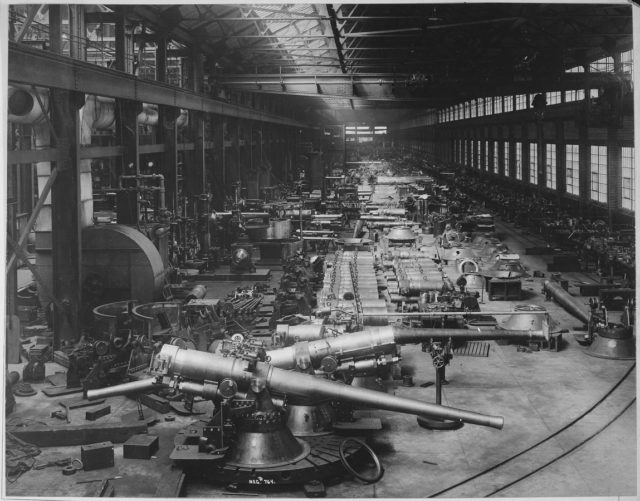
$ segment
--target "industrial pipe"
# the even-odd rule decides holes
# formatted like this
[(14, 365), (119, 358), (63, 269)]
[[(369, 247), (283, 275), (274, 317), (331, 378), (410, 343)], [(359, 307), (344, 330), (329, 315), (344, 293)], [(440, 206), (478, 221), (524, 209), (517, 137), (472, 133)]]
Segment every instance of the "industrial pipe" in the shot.
[[(363, 406), (443, 420), (458, 420), (468, 423), (502, 429), (505, 420), (499, 416), (493, 416), (386, 394), (376, 391), (347, 385), (315, 377), (311, 375), (279, 369), (265, 362), (255, 362), (233, 357), (224, 357), (214, 354), (192, 350), (184, 350), (172, 345), (164, 345), (152, 363), (152, 372), (157, 378), (137, 382), (144, 391), (155, 388), (159, 378), (177, 378), (180, 382), (191, 381), (199, 383), (214, 382), (230, 379), (236, 383), (239, 390), (244, 391), (251, 386), (252, 381), (261, 380), (271, 392), (320, 400), (335, 400)], [(129, 383), (88, 391), (87, 398), (91, 400), (119, 395), (132, 392)]]
[(42, 109), (33, 91), (13, 86), (9, 86), (8, 91), (8, 121), (13, 123), (28, 124), (35, 124), (45, 119), (45, 115), (48, 111), (49, 105), (48, 93), (38, 91), (38, 96), (46, 110)]
[(137, 116), (137, 124), (156, 126), (158, 122), (159, 113), (158, 110), (158, 105), (154, 104), (147, 103), (143, 103), (143, 107), (141, 112)]
[(165, 209), (166, 205), (165, 194), (166, 194), (165, 181), (164, 175), (160, 174), (140, 174), (136, 175), (123, 175), (119, 176), (119, 180), (120, 188), (124, 188), (123, 179), (150, 179), (159, 181), (158, 186), (154, 188), (159, 192), (159, 209)]
[(567, 311), (586, 324), (588, 324), (590, 319), (590, 312), (588, 308), (585, 308), (586, 305), (580, 302), (561, 287), (561, 285), (547, 280), (544, 283), (544, 291), (551, 296)]

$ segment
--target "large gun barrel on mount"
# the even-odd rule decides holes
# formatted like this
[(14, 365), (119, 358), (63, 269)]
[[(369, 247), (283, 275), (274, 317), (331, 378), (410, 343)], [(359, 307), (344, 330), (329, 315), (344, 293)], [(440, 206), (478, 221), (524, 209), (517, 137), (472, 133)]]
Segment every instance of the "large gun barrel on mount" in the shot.
[(537, 340), (548, 339), (548, 333), (543, 330), (524, 331), (520, 330), (487, 329), (407, 328), (389, 326), (382, 327), (371, 327), (366, 330), (312, 341), (299, 342), (287, 347), (267, 351), (268, 360), (273, 366), (285, 369), (299, 368), (305, 370), (310, 367), (317, 368), (325, 357), (350, 358), (384, 355), (394, 353), (397, 344), (413, 344), (421, 342), (448, 340), (459, 341), (471, 341), (505, 339), (526, 340)]
[(590, 319), (590, 312), (589, 307), (563, 289), (559, 283), (555, 283), (548, 280), (544, 282), (544, 289), (547, 294), (552, 297), (568, 312), (586, 324), (588, 324)]
[[(212, 353), (181, 349), (173, 345), (164, 345), (153, 361), (151, 371), (156, 378), (139, 383), (142, 388), (153, 388), (153, 381), (172, 383), (184, 391), (210, 398), (220, 393), (231, 384), (235, 387), (231, 392), (223, 391), (230, 397), (238, 390), (245, 391), (258, 380), (263, 382), (270, 391), (282, 395), (320, 400), (334, 400), (374, 408), (438, 419), (458, 421), (501, 429), (504, 422), (503, 418), (391, 395), (375, 391), (330, 381), (307, 374), (280, 369), (265, 362), (217, 355)], [(124, 394), (133, 392), (127, 384), (87, 391), (87, 398), (91, 400)]]

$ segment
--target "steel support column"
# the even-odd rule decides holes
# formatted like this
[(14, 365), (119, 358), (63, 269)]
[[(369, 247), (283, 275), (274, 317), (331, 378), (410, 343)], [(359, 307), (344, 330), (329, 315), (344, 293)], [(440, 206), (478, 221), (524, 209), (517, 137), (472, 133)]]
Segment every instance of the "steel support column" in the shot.
[(165, 177), (166, 199), (167, 208), (176, 214), (179, 206), (178, 201), (179, 186), (178, 185), (178, 160), (177, 137), (177, 127), (175, 117), (176, 113), (175, 109), (168, 107), (162, 106), (159, 108), (158, 133), (158, 142), (165, 146), (165, 152), (161, 157), (161, 166), (162, 172)]
[(78, 155), (79, 125), (76, 93), (64, 90), (51, 90), (52, 123), (57, 133), (57, 148), (59, 156), (56, 162), (58, 173), (56, 181), (52, 187), (52, 231), (53, 295), (63, 306), (55, 306), (54, 323), (54, 348), (58, 349), (62, 345), (75, 342), (80, 337), (79, 324), (81, 297), (81, 236), (80, 213), (80, 161)]
[(185, 162), (184, 172), (183, 172), (185, 188), (185, 194), (193, 196), (206, 192), (205, 154), (205, 134), (204, 117), (202, 113), (191, 112), (191, 129), (194, 139), (194, 151), (187, 153), (190, 158), (190, 162)]
[(167, 67), (167, 38), (162, 38), (157, 40), (156, 59), (156, 80), (160, 82), (166, 82), (167, 78), (167, 73), (166, 75)]

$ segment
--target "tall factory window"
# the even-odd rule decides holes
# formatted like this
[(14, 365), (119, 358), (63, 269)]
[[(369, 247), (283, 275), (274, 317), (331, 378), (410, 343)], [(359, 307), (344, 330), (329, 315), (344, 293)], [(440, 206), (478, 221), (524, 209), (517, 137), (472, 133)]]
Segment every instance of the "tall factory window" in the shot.
[(591, 160), (590, 164), (591, 182), (590, 196), (592, 200), (605, 203), (607, 202), (607, 146), (591, 145)]
[(606, 57), (595, 61), (590, 64), (590, 72), (614, 72), (614, 61), (612, 57)]
[(546, 184), (547, 188), (556, 189), (556, 149), (557, 149), (555, 144), (547, 144), (546, 147), (545, 165), (546, 167)]
[(485, 159), (484, 166), (485, 171), (489, 171), (489, 167), (490, 149), (490, 145), (489, 141), (485, 141), (485, 149), (484, 154), (485, 152), (484, 161)]
[(585, 97), (585, 90), (583, 89), (579, 89), (577, 90), (571, 90), (565, 91), (565, 101), (568, 102), (583, 100)]
[(516, 95), (516, 110), (521, 110), (526, 109), (527, 105), (527, 96), (526, 94), (522, 94), (520, 95)]
[(493, 113), (493, 98), (491, 97), (486, 97), (485, 100), (485, 115), (492, 115)]
[(503, 100), (502, 96), (496, 96), (492, 99), (494, 100), (493, 106), (495, 115), (496, 114), (498, 114), (502, 113), (503, 101)]
[(470, 118), (475, 118), (476, 116), (477, 108), (477, 103), (475, 99), (472, 99), (470, 102)]
[(533, 104), (535, 96), (539, 93), (529, 94), (529, 107), (532, 108), (533, 108)]
[(493, 163), (493, 169), (496, 174), (499, 172), (499, 146), (498, 141), (494, 141)]
[(484, 116), (484, 98), (478, 98), (477, 103), (477, 116), (480, 117)]
[(566, 192), (573, 195), (579, 195), (579, 146), (576, 144), (566, 144)]
[(538, 180), (538, 147), (537, 143), (529, 143), (529, 180), (530, 184), (537, 184)]
[(460, 162), (461, 164), (466, 165), (467, 159), (467, 140), (463, 139), (462, 141), (461, 139), (461, 145), (462, 149), (461, 154), (462, 156)]
[(634, 168), (634, 147), (622, 147), (622, 208), (630, 210), (634, 210), (635, 189), (634, 188), (635, 175)]
[(515, 142), (515, 157), (516, 179), (522, 180), (522, 142)]
[(483, 169), (482, 168), (482, 163), (481, 159), (482, 153), (482, 143), (479, 139), (477, 142), (476, 157), (476, 168), (479, 170)]
[(468, 166), (472, 168), (476, 166), (474, 165), (475, 155), (475, 141), (471, 139), (470, 144), (469, 155), (468, 162)]
[(470, 118), (470, 101), (469, 103), (468, 101), (464, 103), (464, 118), (466, 119)]
[(504, 145), (504, 159), (503, 157), (504, 165), (504, 175), (508, 177), (510, 174), (510, 167), (509, 162), (510, 158), (509, 153), (509, 142), (505, 140)]
[(513, 110), (513, 96), (504, 96), (503, 99), (504, 103), (503, 110), (505, 113), (508, 112), (512, 112)]
[(632, 73), (633, 65), (633, 51), (629, 50), (621, 53), (621, 68), (623, 73)]
[(548, 105), (552, 105), (561, 103), (561, 95), (562, 95), (561, 91), (556, 91), (552, 92), (548, 92), (546, 95), (546, 100)]

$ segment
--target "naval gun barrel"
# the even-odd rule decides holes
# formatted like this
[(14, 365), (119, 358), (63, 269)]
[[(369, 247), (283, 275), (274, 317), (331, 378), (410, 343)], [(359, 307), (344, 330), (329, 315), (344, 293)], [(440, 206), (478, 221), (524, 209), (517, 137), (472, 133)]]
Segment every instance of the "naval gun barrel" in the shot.
[[(233, 357), (226, 357), (206, 352), (181, 349), (173, 345), (164, 345), (152, 362), (152, 372), (156, 378), (139, 383), (142, 388), (153, 388), (157, 380), (168, 378), (175, 381), (197, 383), (190, 385), (183, 385), (183, 389), (196, 391), (206, 385), (215, 386), (227, 380), (232, 380), (240, 391), (245, 391), (251, 387), (252, 381), (261, 380), (270, 391), (282, 395), (309, 398), (316, 400), (336, 400), (367, 407), (445, 420), (459, 420), (466, 423), (502, 429), (505, 420), (499, 416), (494, 416), (382, 393), (377, 391), (351, 386), (306, 374), (280, 369), (265, 362), (259, 362)], [(91, 400), (131, 393), (131, 388), (127, 384), (87, 391), (87, 398)]]
[(590, 316), (589, 307), (582, 303), (563, 289), (559, 283), (555, 283), (548, 280), (544, 282), (544, 289), (548, 295), (552, 296), (564, 309), (586, 324), (589, 324)]
[(276, 367), (287, 369), (299, 368), (306, 371), (309, 367), (317, 368), (325, 357), (347, 358), (366, 357), (394, 353), (397, 344), (412, 344), (434, 340), (444, 340), (448, 339), (470, 341), (503, 339), (534, 340), (548, 339), (548, 333), (543, 330), (533, 330), (527, 331), (517, 330), (491, 329), (406, 328), (390, 326), (372, 327), (367, 330), (314, 340), (299, 342), (287, 347), (266, 351), (270, 363)]

